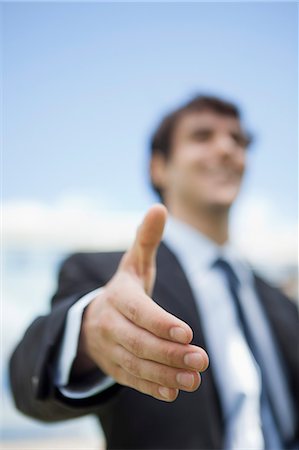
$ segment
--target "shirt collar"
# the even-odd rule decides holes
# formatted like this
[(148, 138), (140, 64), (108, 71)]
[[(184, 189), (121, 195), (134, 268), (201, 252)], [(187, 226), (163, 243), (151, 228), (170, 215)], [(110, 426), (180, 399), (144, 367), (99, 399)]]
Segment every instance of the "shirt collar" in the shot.
[(177, 256), (180, 261), (189, 273), (198, 273), (210, 269), (213, 263), (217, 258), (221, 257), (227, 260), (232, 266), (240, 278), (244, 279), (245, 274), (248, 273), (248, 267), (244, 260), (240, 256), (238, 251), (229, 240), (223, 245), (218, 245), (193, 227), (182, 221), (170, 215), (169, 214), (164, 233), (163, 240), (168, 246)]

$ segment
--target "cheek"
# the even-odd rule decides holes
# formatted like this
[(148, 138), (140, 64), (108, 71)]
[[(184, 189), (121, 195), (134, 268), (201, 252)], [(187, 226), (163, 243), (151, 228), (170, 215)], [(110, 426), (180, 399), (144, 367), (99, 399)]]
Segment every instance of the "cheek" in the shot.
[(246, 162), (244, 157), (237, 165), (237, 170), (240, 176), (240, 178), (242, 178), (244, 174), (246, 166)]
[(190, 144), (183, 147), (184, 148), (179, 148), (175, 149), (173, 155), (173, 159), (176, 165), (185, 166), (191, 166), (201, 164), (201, 162), (204, 163), (204, 161), (210, 159), (209, 156), (212, 153), (208, 147), (203, 145), (194, 144)]
[(194, 171), (198, 170), (198, 159), (194, 153), (194, 152), (189, 151), (186, 148), (184, 152), (178, 152), (172, 162), (172, 166), (171, 170), (173, 174), (174, 175), (181, 178), (190, 176)]
[(247, 161), (247, 155), (245, 151), (243, 149), (239, 154), (237, 158), (236, 159), (236, 164), (239, 166), (240, 170), (244, 171)]
[(209, 158), (206, 158), (199, 154), (189, 153), (180, 161), (178, 161), (178, 165), (179, 169), (183, 175), (184, 174), (186, 178), (190, 180), (199, 179), (205, 175), (209, 166)]

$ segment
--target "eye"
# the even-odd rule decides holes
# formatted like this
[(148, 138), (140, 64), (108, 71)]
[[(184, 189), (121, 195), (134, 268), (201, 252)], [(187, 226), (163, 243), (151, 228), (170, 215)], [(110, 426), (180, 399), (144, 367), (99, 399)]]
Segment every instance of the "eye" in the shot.
[(246, 147), (248, 144), (248, 138), (245, 134), (236, 132), (235, 133), (231, 133), (231, 136), (235, 142), (235, 143), (241, 147)]
[(209, 140), (213, 135), (213, 130), (209, 129), (203, 129), (199, 130), (196, 130), (192, 135), (192, 139), (199, 142), (203, 142)]

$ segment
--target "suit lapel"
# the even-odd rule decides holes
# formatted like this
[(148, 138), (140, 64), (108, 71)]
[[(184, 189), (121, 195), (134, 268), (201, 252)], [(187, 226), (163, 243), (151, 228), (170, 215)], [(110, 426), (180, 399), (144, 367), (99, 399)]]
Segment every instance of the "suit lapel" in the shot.
[(157, 274), (156, 285), (159, 290), (162, 289), (169, 294), (163, 298), (163, 306), (177, 315), (183, 320), (187, 320), (194, 332), (194, 338), (196, 342), (196, 345), (204, 345), (204, 338), (200, 324), (199, 316), (193, 293), (185, 275), (179, 263), (174, 254), (170, 251), (166, 245), (162, 243), (160, 246), (157, 257)]
[(257, 295), (268, 319), (273, 336), (274, 339), (281, 350), (282, 356), (288, 367), (292, 367), (296, 358), (293, 358), (293, 350), (294, 346), (290, 346), (290, 342), (298, 342), (299, 337), (298, 320), (298, 312), (295, 304), (285, 297), (283, 295), (279, 290), (272, 287), (267, 284), (261, 279), (256, 276), (254, 278)]
[[(157, 256), (157, 277), (153, 295), (154, 299), (158, 304), (184, 321), (192, 328), (194, 336), (192, 344), (202, 347), (208, 351), (205, 340), (201, 323), (201, 319), (192, 290), (180, 264), (175, 256), (163, 242), (159, 248)], [(213, 371), (210, 366), (203, 375), (203, 385), (199, 388), (202, 394), (202, 403), (199, 407), (205, 409), (206, 414), (210, 416), (210, 423), (213, 424), (213, 435), (215, 448), (220, 448), (222, 444), (223, 432), (223, 420), (219, 398), (214, 381)]]
[[(267, 284), (259, 277), (255, 276), (255, 285), (257, 294), (263, 308), (268, 319), (274, 342), (276, 348), (279, 352), (290, 390), (293, 396), (294, 403), (296, 405), (297, 416), (299, 416), (298, 406), (299, 404), (299, 363), (298, 352), (299, 332), (298, 311), (296, 305), (283, 295), (279, 290), (274, 288)], [(297, 437), (299, 434), (299, 422), (297, 422)]]

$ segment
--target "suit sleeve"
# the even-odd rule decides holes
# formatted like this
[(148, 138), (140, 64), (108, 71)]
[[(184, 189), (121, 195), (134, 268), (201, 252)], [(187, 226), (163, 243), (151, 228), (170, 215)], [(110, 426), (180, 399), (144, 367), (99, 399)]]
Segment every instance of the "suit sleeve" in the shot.
[(47, 422), (59, 421), (78, 417), (92, 413), (97, 413), (109, 403), (121, 387), (117, 383), (101, 393), (92, 397), (81, 399), (71, 399), (64, 396), (55, 385), (55, 365), (59, 351), (67, 315), (69, 308), (84, 295), (104, 284), (104, 282), (95, 278), (88, 270), (84, 254), (76, 254), (68, 258), (62, 265), (59, 273), (58, 288), (51, 302), (51, 309), (48, 315), (38, 317), (29, 327), (11, 357), (9, 367), (11, 389), (16, 407), (24, 414), (39, 420)]

